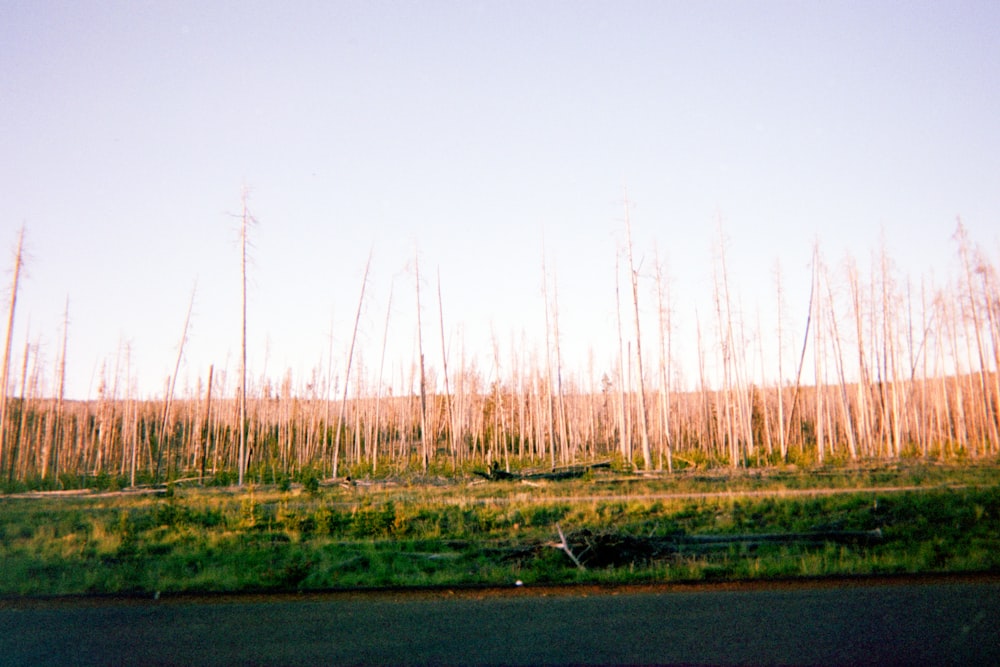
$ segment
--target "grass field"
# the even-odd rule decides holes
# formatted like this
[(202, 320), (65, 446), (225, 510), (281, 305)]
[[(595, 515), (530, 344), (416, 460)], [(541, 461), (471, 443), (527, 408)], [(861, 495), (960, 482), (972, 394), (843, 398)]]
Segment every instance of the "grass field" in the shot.
[(493, 586), (569, 583), (643, 583), (905, 573), (1000, 572), (1000, 469), (994, 464), (955, 466), (902, 464), (888, 467), (712, 473), (652, 477), (597, 470), (578, 480), (517, 482), (435, 478), (383, 480), (333, 487), (252, 487), (244, 490), (188, 488), (179, 485), (135, 493), (0, 496), (0, 596), (323, 590), (362, 587)]

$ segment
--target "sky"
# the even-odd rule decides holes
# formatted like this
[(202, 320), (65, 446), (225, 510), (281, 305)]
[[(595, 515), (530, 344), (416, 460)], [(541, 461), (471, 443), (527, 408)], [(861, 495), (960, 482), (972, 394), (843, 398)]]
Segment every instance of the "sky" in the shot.
[[(475, 365), (487, 380), (495, 376), (493, 340), (500, 349), (502, 373), (545, 360), (545, 289), (557, 308), (562, 364), (570, 376), (613, 375), (617, 360), (616, 260), (624, 261), (626, 211), (631, 226), (646, 351), (657, 359), (655, 269), (659, 261), (670, 281), (677, 381), (690, 385), (697, 377), (696, 331), (714, 337), (713, 272), (724, 249), (734, 302), (768, 360), (756, 372), (775, 377), (775, 266), (781, 264), (787, 340), (803, 335), (814, 244), (835, 272), (851, 256), (865, 269), (884, 246), (899, 276), (945, 283), (954, 271), (956, 217), (994, 260), (1000, 256), (1000, 2), (723, 2), (300, 2), (69, 2), (0, 0), (0, 258), (6, 311), (18, 230), (24, 226), (27, 260), (18, 291), (10, 384), (19, 392), (24, 347), (29, 344), (43, 394), (53, 394), (67, 302), (66, 392), (72, 398), (95, 398), (103, 376), (128, 378), (134, 395), (162, 396), (176, 363), (189, 302), (193, 310), (177, 378), (178, 394), (192, 394), (212, 367), (234, 392), (240, 347), (240, 212), (244, 190), (251, 214), (247, 336), (250, 375), (279, 382), (290, 370), (298, 394), (329, 371), (343, 379), (366, 262), (371, 257), (352, 375), (406, 388), (416, 354), (416, 269), (419, 265), (423, 349), (428, 366), (440, 369), (442, 318), (450, 370)], [(781, 353), (787, 371), (797, 353), (792, 342)], [(631, 311), (623, 308), (625, 338), (631, 338)], [(622, 271), (621, 299), (631, 296)]]

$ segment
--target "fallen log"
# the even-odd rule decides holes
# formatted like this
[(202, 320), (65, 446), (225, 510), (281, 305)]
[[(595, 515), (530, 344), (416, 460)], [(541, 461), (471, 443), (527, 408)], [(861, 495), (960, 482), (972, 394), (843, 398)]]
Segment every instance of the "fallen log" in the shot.
[(475, 470), (472, 472), (476, 475), (492, 481), (508, 480), (521, 479), (520, 475), (500, 469), (498, 464), (495, 460), (487, 471)]
[(829, 542), (845, 544), (868, 545), (881, 542), (883, 538), (880, 528), (869, 531), (828, 531), (719, 535), (696, 535), (678, 534), (663, 536), (637, 536), (611, 532), (595, 533), (587, 529), (577, 530), (566, 536), (558, 525), (560, 542), (547, 545), (562, 548), (578, 567), (602, 567), (626, 565), (676, 557), (683, 553), (711, 551), (737, 544), (751, 548), (765, 543), (808, 544), (821, 544)]
[(883, 536), (880, 528), (867, 531), (820, 531), (785, 533), (744, 534), (726, 535), (686, 535), (677, 539), (677, 544), (720, 544), (743, 543), (790, 542), (824, 542), (847, 543), (872, 543), (882, 541)]
[(548, 470), (530, 470), (519, 472), (511, 472), (501, 469), (495, 460), (487, 471), (473, 470), (474, 474), (491, 481), (530, 480), (545, 480), (556, 481), (583, 477), (588, 471), (611, 467), (610, 461), (605, 461), (589, 464), (555, 467)]

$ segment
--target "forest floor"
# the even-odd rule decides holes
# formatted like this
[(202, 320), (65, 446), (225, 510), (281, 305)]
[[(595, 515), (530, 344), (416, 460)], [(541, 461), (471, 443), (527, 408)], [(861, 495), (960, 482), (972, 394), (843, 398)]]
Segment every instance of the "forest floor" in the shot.
[(921, 463), (807, 470), (708, 471), (680, 474), (639, 474), (600, 469), (575, 479), (384, 478), (318, 486), (207, 488), (183, 485), (112, 492), (53, 492), (0, 495), (0, 598), (19, 599), (69, 595), (149, 596), (208, 593), (308, 593), (330, 591), (395, 589), (418, 590), (561, 586), (604, 586), (776, 581), (958, 573), (1000, 574), (1000, 468), (994, 462), (949, 466)]

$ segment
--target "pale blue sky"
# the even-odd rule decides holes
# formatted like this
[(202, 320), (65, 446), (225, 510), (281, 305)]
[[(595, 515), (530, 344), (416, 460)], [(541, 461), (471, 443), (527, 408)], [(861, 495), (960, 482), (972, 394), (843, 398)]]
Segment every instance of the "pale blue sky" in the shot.
[(387, 375), (410, 367), (415, 323), (412, 254), (420, 249), (427, 363), (440, 366), (435, 273), (440, 272), (453, 369), (462, 340), (485, 374), (491, 368), (490, 330), (497, 331), (508, 372), (512, 337), (530, 355), (544, 334), (540, 276), (543, 244), (558, 287), (564, 362), (570, 372), (585, 373), (591, 347), (598, 376), (615, 365), (614, 261), (623, 233), (623, 191), (627, 186), (637, 257), (643, 259), (643, 314), (654, 336), (653, 248), (664, 257), (676, 292), (677, 360), (688, 383), (697, 379), (694, 338), (696, 309), (706, 336), (713, 330), (711, 288), (716, 222), (723, 221), (733, 286), (751, 327), (760, 308), (764, 339), (773, 336), (774, 263), (780, 259), (787, 284), (788, 341), (800, 336), (805, 317), (811, 246), (816, 239), (834, 269), (849, 252), (866, 268), (883, 235), (902, 278), (934, 277), (942, 285), (953, 270), (955, 217), (997, 259), (1000, 208), (1000, 2), (60, 2), (0, 0), (0, 247), (11, 248), (23, 223), (31, 256), (18, 305), (14, 344), (16, 365), (27, 337), (41, 343), (45, 385), (51, 390), (65, 298), (70, 300), (68, 380), (72, 396), (94, 396), (101, 362), (114, 366), (120, 340), (132, 345), (132, 372), (144, 394), (160, 393), (173, 364), (191, 286), (199, 284), (180, 386), (192, 388), (212, 363), (235, 374), (239, 340), (238, 212), (245, 183), (255, 217), (249, 332), (251, 373), (279, 377), (290, 367), (298, 383), (325, 361), (332, 312), (335, 367), (342, 368), (366, 255), (375, 251), (359, 346), (365, 366), (375, 374), (390, 284), (394, 290)]

